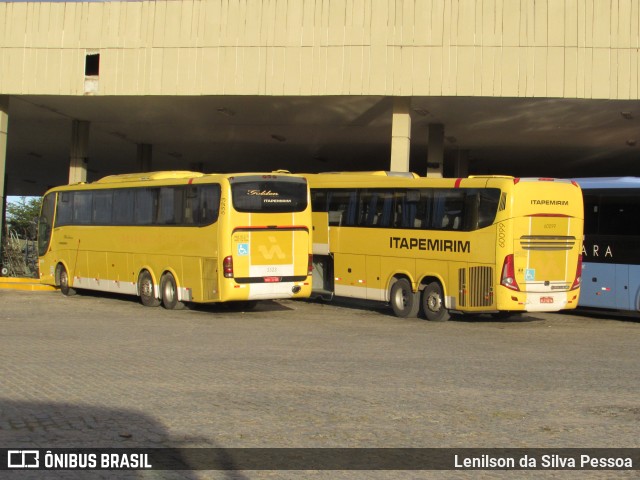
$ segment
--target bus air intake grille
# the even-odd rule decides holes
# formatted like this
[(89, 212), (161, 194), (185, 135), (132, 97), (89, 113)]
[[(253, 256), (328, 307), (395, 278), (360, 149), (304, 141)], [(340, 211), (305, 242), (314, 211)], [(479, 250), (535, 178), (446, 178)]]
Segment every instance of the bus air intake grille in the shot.
[(460, 268), (458, 275), (459, 294), (458, 303), (460, 307), (465, 307), (467, 303), (467, 297), (466, 274), (466, 268)]
[(493, 302), (493, 271), (492, 267), (483, 266), (469, 267), (470, 301), (470, 307), (484, 307), (491, 306)]
[(529, 236), (524, 236), (520, 237), (520, 245), (525, 250), (544, 250), (549, 251), (570, 250), (576, 245), (576, 238), (573, 236), (556, 236), (534, 235)]

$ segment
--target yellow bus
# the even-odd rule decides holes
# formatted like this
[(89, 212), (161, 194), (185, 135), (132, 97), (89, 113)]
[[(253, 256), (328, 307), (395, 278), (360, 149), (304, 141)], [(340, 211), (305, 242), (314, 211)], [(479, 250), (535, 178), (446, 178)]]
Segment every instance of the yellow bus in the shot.
[(545, 312), (576, 308), (581, 280), (581, 248), (583, 232), (583, 202), (580, 188), (575, 182), (545, 178), (537, 179), (490, 176), (449, 179), (439, 179), (393, 176), (382, 172), (306, 174), (311, 190), (314, 232), (313, 247), (313, 296), (329, 297), (333, 295), (388, 302), (398, 317), (415, 317), (421, 311), (428, 320), (444, 321), (450, 318), (450, 312), (471, 314), (490, 313), (496, 316), (507, 316), (513, 312)]
[(259, 299), (306, 298), (311, 292), (311, 212), (307, 180), (300, 176), (280, 173), (205, 174), (182, 171), (111, 175), (92, 183), (63, 186), (51, 189), (44, 195), (38, 231), (39, 269), (41, 282), (59, 287), (64, 295), (72, 295), (77, 288), (138, 295), (145, 306), (161, 305), (169, 309), (183, 308), (185, 302), (242, 302), (245, 308), (252, 307)]

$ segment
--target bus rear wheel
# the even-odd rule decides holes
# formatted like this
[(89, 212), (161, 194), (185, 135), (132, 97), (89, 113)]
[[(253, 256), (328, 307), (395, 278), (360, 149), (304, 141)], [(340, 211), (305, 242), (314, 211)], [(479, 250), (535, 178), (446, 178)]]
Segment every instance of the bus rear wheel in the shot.
[(411, 284), (407, 279), (401, 278), (396, 281), (391, 288), (390, 293), (390, 303), (395, 315), (402, 318), (412, 318), (417, 316), (420, 307), (419, 296), (419, 292), (414, 293), (412, 289)]
[(67, 296), (71, 296), (76, 294), (76, 290), (69, 286), (69, 276), (66, 269), (63, 264), (58, 264), (56, 271), (56, 277), (61, 291), (63, 295)]
[(184, 308), (185, 304), (178, 300), (178, 291), (175, 279), (171, 273), (167, 272), (161, 277), (161, 284), (162, 304), (166, 309), (173, 310), (171, 309), (179, 310)]
[(146, 270), (140, 273), (138, 281), (138, 289), (140, 296), (142, 304), (146, 306), (155, 307), (160, 305), (160, 299), (156, 298), (154, 285), (153, 280), (150, 273)]
[(422, 292), (422, 303), (423, 311), (427, 320), (431, 321), (440, 322), (446, 321), (450, 319), (450, 315), (445, 306), (442, 287), (437, 281), (435, 281), (428, 284)]

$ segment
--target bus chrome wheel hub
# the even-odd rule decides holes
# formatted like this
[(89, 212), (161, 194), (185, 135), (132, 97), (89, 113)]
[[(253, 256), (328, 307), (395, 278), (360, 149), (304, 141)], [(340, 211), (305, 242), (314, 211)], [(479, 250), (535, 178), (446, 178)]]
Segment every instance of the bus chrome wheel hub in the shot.
[(441, 299), (438, 295), (434, 294), (430, 294), (428, 297), (427, 301), (427, 305), (430, 311), (436, 312), (441, 309), (442, 305), (442, 303)]

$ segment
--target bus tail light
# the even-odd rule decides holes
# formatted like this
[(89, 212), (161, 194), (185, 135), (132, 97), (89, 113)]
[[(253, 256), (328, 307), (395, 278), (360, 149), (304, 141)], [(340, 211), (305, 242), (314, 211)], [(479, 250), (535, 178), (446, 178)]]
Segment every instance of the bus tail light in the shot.
[(313, 256), (314, 255), (310, 254), (308, 256), (308, 271), (307, 275), (310, 276), (313, 274)]
[(575, 290), (581, 286), (582, 264), (582, 255), (579, 255), (577, 264), (576, 275), (572, 285), (571, 290)]
[(234, 274), (233, 267), (233, 258), (232, 256), (228, 256), (224, 258), (223, 263), (223, 267), (224, 277), (227, 278), (233, 278)]
[(513, 253), (505, 257), (502, 270), (501, 285), (512, 290), (519, 291), (519, 287), (515, 278), (514, 259)]

